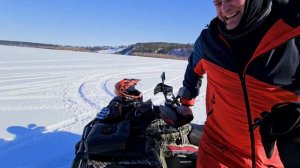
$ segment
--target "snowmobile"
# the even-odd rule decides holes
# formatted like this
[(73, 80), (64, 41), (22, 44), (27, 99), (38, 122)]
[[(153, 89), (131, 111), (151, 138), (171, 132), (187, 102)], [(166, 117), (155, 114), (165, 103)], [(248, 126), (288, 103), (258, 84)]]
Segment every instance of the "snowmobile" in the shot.
[(115, 92), (116, 96), (110, 101), (110, 103), (99, 112), (94, 119), (85, 126), (81, 139), (75, 146), (75, 157), (72, 163), (72, 168), (192, 168), (196, 167), (196, 162), (198, 151), (198, 143), (201, 137), (203, 125), (189, 124), (181, 125), (177, 127), (170, 126), (163, 115), (169, 112), (173, 114), (172, 110), (180, 105), (178, 98), (174, 96), (172, 86), (164, 85), (165, 77), (164, 71), (161, 76), (162, 83), (157, 84), (154, 90), (154, 94), (163, 93), (165, 99), (165, 103), (159, 106), (153, 105), (151, 100), (143, 102), (143, 94), (134, 87), (139, 81), (139, 79), (124, 79), (115, 84)]

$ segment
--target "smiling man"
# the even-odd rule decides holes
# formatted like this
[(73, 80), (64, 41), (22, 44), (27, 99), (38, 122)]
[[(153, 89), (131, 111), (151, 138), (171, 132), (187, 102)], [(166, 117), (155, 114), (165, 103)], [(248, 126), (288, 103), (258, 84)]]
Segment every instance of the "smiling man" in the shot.
[(214, 0), (214, 5), (215, 5), (218, 17), (225, 25), (227, 30), (231, 30), (237, 27), (240, 22), (243, 15), (244, 14), (245, 0), (233, 1), (229, 1), (225, 3), (222, 3), (222, 0)]
[(207, 117), (202, 138), (199, 145), (198, 168), (206, 167), (210, 168), (221, 167), (243, 168), (252, 167), (300, 167), (299, 158), (300, 145), (298, 140), (300, 136), (300, 39), (300, 0), (281, 1), (277, 0), (213, 0), (218, 15), (201, 34), (195, 43), (193, 52), (189, 59), (183, 83), (181, 103), (186, 106), (192, 106), (199, 91), (203, 75), (207, 73), (207, 88), (206, 103)]

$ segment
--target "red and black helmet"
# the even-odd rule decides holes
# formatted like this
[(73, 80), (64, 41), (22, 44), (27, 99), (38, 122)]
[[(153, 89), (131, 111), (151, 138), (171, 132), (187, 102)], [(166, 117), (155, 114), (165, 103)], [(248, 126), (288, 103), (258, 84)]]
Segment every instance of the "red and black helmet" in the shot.
[(139, 91), (136, 88), (135, 90), (135, 85), (141, 80), (139, 79), (123, 79), (115, 84), (115, 94), (118, 96), (123, 97), (127, 99), (134, 100), (142, 100), (142, 98), (143, 94)]

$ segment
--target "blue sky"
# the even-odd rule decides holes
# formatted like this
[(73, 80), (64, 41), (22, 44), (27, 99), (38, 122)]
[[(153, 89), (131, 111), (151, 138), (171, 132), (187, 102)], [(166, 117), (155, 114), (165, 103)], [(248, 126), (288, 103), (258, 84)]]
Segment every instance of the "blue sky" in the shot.
[(210, 21), (216, 15), (212, 0), (0, 0), (0, 40), (10, 40), (36, 42), (54, 44), (82, 46), (98, 46), (109, 45), (113, 46), (133, 44), (139, 42), (164, 42), (193, 43), (196, 39), (201, 31)]

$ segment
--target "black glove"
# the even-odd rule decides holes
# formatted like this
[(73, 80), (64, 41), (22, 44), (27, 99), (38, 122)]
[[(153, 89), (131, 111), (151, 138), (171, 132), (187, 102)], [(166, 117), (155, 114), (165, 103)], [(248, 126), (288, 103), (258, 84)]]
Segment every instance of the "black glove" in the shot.
[(182, 105), (174, 107), (170, 105), (166, 105), (164, 106), (160, 106), (159, 108), (160, 112), (159, 114), (162, 119), (169, 125), (176, 128), (180, 127), (186, 124), (187, 124), (193, 120), (193, 114), (191, 108)]
[(295, 138), (300, 137), (299, 133), (300, 125), (300, 103), (292, 102), (286, 102), (288, 103), (283, 103), (277, 104), (273, 106), (270, 113), (268, 112), (262, 112), (261, 115), (263, 119), (261, 122), (260, 127), (260, 131), (262, 143), (267, 157), (270, 158), (272, 157), (274, 149), (275, 141), (284, 138)]

